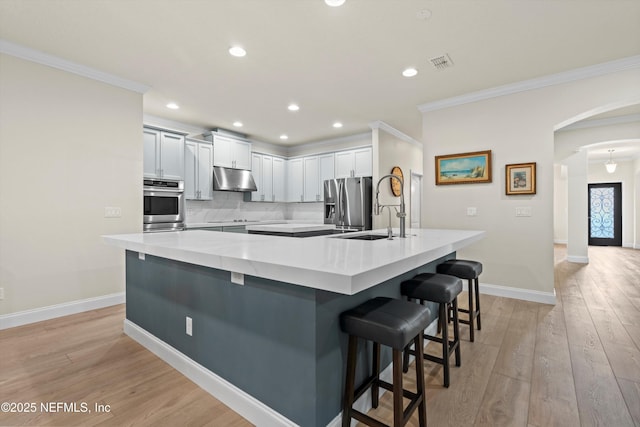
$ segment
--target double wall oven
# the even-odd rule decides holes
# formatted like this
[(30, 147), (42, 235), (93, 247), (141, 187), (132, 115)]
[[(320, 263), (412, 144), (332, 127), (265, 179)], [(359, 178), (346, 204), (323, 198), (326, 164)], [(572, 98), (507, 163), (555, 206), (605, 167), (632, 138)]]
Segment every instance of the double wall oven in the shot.
[(144, 193), (143, 220), (143, 231), (146, 232), (183, 230), (185, 217), (184, 210), (184, 181), (180, 180), (145, 178), (143, 188)]

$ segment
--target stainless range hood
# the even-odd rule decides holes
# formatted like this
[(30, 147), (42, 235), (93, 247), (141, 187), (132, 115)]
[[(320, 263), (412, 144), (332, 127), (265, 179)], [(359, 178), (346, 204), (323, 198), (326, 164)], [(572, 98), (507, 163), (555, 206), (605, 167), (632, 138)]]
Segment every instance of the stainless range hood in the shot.
[(220, 191), (227, 191), (246, 192), (257, 191), (257, 187), (251, 173), (251, 171), (247, 170), (236, 169), (213, 166), (213, 190)]

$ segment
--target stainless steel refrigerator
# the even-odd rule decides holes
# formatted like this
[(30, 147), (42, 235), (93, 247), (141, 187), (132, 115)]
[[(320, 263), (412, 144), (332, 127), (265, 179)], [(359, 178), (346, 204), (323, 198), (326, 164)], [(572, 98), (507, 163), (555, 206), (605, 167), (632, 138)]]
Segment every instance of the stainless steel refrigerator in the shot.
[(331, 179), (324, 181), (324, 224), (335, 224), (336, 228), (343, 229), (371, 230), (372, 225), (372, 177), (356, 177), (352, 178)]

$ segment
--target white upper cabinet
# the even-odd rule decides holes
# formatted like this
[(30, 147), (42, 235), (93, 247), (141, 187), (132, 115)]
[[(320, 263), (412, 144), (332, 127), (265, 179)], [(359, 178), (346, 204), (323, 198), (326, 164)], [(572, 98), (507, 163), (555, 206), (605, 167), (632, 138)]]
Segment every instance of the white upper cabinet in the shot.
[(230, 168), (251, 170), (251, 165), (252, 161), (251, 156), (251, 144), (248, 142), (235, 139), (223, 136), (216, 135), (213, 137), (214, 153), (214, 165), (224, 167)]
[(328, 154), (324, 154), (319, 156), (319, 190), (319, 200), (322, 201), (324, 200), (324, 180), (331, 179), (335, 178), (335, 156), (333, 152)]
[(359, 176), (372, 176), (372, 151), (371, 147), (367, 147), (359, 149), (343, 151), (335, 153), (335, 178), (341, 178)]
[(320, 200), (319, 189), (319, 169), (318, 156), (303, 157), (304, 179), (304, 196), (303, 200), (306, 202), (314, 202)]
[(303, 158), (297, 158), (295, 159), (287, 160), (286, 176), (287, 176), (286, 182), (287, 192), (287, 201), (292, 202), (302, 202), (304, 199), (304, 175)]
[(285, 160), (282, 158), (256, 153), (252, 153), (252, 173), (258, 190), (252, 193), (251, 201), (276, 202), (286, 202), (285, 181)]
[(185, 139), (183, 135), (163, 131), (149, 128), (143, 128), (143, 173), (145, 177), (157, 178), (184, 179), (184, 161)]
[(192, 200), (212, 200), (212, 187), (213, 145), (209, 142), (200, 141), (187, 138), (185, 142), (185, 198)]
[(286, 201), (286, 174), (286, 163), (283, 158), (273, 157), (273, 201), (278, 202), (282, 202)]
[(323, 154), (323, 155), (303, 157), (304, 177), (304, 202), (312, 202), (323, 201), (324, 191), (324, 180), (334, 178), (334, 153)]

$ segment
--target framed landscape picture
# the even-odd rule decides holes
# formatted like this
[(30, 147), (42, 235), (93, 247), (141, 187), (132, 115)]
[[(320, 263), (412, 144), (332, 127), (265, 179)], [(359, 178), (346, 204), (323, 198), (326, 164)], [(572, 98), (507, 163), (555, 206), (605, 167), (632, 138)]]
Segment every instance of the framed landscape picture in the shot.
[(488, 183), (492, 182), (491, 165), (491, 149), (486, 151), (436, 156), (436, 185), (451, 184), (482, 183)]
[(505, 166), (506, 174), (506, 195), (531, 194), (536, 194), (536, 162), (531, 163), (509, 164)]

